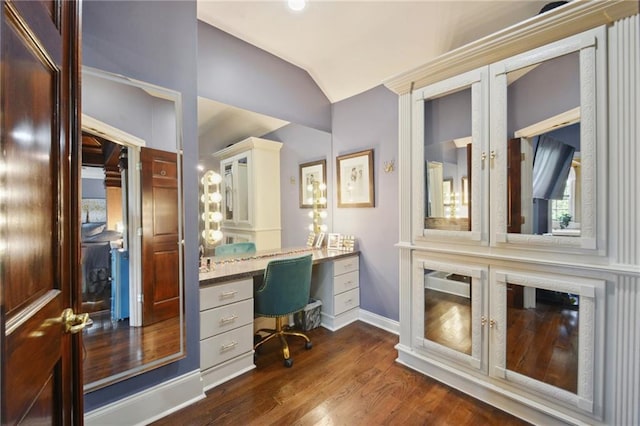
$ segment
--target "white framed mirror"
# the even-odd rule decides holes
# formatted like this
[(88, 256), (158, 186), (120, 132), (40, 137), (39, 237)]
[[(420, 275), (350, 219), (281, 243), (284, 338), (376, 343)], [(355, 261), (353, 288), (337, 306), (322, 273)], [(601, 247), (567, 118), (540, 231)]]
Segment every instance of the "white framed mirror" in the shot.
[(491, 84), (491, 151), (492, 245), (513, 244), (539, 249), (604, 250), (604, 222), (606, 213), (595, 200), (603, 196), (606, 183), (606, 158), (604, 150), (606, 134), (606, 103), (603, 95), (606, 85), (606, 74), (603, 70), (606, 55), (604, 28), (598, 28), (510, 58), (490, 66)]
[(83, 333), (84, 356), (84, 392), (90, 392), (129, 377), (185, 357), (185, 328), (183, 306), (183, 217), (181, 171), (182, 165), (181, 95), (175, 91), (87, 67), (83, 67), (83, 91), (82, 202), (83, 208), (81, 222), (82, 301), (83, 311), (89, 313), (92, 323)]

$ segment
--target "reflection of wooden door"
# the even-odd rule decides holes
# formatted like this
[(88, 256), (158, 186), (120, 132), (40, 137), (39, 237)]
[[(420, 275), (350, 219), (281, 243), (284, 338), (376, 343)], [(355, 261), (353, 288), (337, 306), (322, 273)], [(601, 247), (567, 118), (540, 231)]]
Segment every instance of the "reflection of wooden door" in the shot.
[(2, 114), (0, 179), (2, 187), (2, 219), (0, 227), (3, 248), (0, 269), (1, 331), (0, 336), (1, 424), (31, 423), (40, 424), (80, 424), (82, 420), (82, 383), (80, 363), (81, 334), (64, 334), (61, 320), (63, 309), (79, 304), (75, 297), (77, 288), (79, 245), (74, 229), (79, 219), (77, 199), (78, 157), (79, 128), (76, 108), (78, 93), (77, 4), (70, 2), (23, 2), (3, 1), (1, 22), (1, 108)]
[(142, 272), (143, 292), (143, 326), (177, 316), (180, 308), (179, 267), (179, 219), (177, 154), (148, 148), (141, 148), (142, 174)]
[(508, 202), (507, 211), (507, 233), (521, 233), (522, 216), (521, 207), (521, 141), (519, 137), (508, 141), (507, 154), (507, 198)]

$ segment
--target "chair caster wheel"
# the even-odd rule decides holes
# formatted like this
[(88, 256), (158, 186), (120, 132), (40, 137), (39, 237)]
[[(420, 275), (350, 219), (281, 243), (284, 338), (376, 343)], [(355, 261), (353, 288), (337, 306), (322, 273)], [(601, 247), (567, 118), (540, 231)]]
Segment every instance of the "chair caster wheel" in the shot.
[(305, 343), (305, 349), (308, 350), (312, 348), (313, 346), (311, 341), (309, 341)]
[(291, 358), (289, 358), (284, 360), (284, 366), (288, 368), (292, 367), (293, 363), (293, 359)]

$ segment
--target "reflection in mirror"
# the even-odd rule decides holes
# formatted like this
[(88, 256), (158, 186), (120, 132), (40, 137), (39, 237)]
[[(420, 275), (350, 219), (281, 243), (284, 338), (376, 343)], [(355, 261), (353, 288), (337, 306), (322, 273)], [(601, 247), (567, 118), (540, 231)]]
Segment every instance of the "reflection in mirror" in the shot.
[(464, 275), (434, 270), (425, 270), (424, 280), (425, 302), (424, 328), (425, 338), (429, 340), (470, 356), (472, 351), (471, 312), (472, 308), (471, 299), (471, 277)]
[[(458, 230), (466, 231), (471, 230), (470, 213), (470, 203), (463, 204), (463, 178), (468, 184), (471, 174), (471, 91), (470, 87), (441, 97), (426, 100), (424, 104), (424, 151), (426, 168), (425, 173), (425, 229)], [(470, 186), (466, 187), (467, 198), (470, 199)]]
[(83, 72), (82, 216), (81, 225), (82, 297), (83, 311), (89, 313), (92, 324), (82, 332), (85, 355), (83, 363), (85, 393), (184, 357), (184, 328), (182, 306), (182, 247), (178, 242), (182, 240), (181, 175), (179, 112), (180, 95), (172, 91), (91, 69), (85, 68)]
[(506, 355), (507, 369), (577, 394), (578, 378), (578, 345), (580, 296), (568, 293), (507, 283), (507, 340)]
[(507, 74), (508, 131), (507, 160), (507, 232), (514, 233), (545, 235), (580, 236), (581, 194), (580, 139), (580, 88), (579, 53), (575, 52), (546, 61), (542, 63), (513, 71)]
[[(219, 171), (223, 179), (223, 192), (222, 208), (224, 220), (236, 224), (249, 222), (249, 203), (248, 170), (250, 158), (241, 155), (223, 161), (222, 171), (220, 162), (214, 158), (213, 154), (233, 144), (251, 137), (260, 137), (286, 126), (289, 122), (225, 104), (205, 98), (199, 96), (198, 104), (199, 162), (202, 170), (210, 170)], [(203, 240), (202, 245), (203, 256), (215, 256), (215, 246), (222, 244), (228, 244), (248, 241), (245, 236), (227, 233), (220, 242), (212, 245)], [(201, 221), (201, 231), (204, 224)]]

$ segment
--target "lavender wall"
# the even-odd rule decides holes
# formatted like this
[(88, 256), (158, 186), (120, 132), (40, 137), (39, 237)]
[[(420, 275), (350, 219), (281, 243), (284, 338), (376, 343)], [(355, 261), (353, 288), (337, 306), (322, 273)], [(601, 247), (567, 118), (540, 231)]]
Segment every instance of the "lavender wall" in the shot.
[[(183, 179), (185, 188), (198, 188), (196, 164), (198, 159), (196, 98), (197, 70), (196, 56), (197, 49), (196, 2), (177, 1), (84, 1), (83, 6), (83, 63), (88, 66), (169, 88), (182, 93), (184, 162)], [(197, 263), (198, 259), (197, 213), (198, 203), (198, 191), (184, 191), (185, 222), (185, 306), (187, 326), (187, 339), (186, 358), (149, 372), (85, 395), (85, 411), (91, 410), (199, 368), (199, 312)]]
[[(394, 245), (398, 240), (399, 225), (398, 194), (398, 172), (384, 173), (383, 168), (384, 162), (396, 160), (398, 148), (398, 97), (382, 85), (368, 91), (333, 105), (333, 157), (372, 148), (374, 153), (375, 208), (333, 208), (333, 231), (339, 233), (354, 234), (361, 252), (360, 269), (360, 305), (363, 309), (395, 321), (399, 321), (398, 254)], [(337, 206), (336, 190), (330, 195)], [(333, 176), (334, 188), (336, 188), (336, 175), (334, 170)]]
[(210, 99), (291, 122), (325, 131), (331, 131), (331, 104), (306, 71), (203, 22), (198, 21), (198, 95)]
[(282, 142), (280, 161), (281, 183), (281, 212), (282, 234), (282, 247), (297, 247), (305, 245), (308, 233), (308, 225), (312, 222), (308, 216), (310, 209), (306, 208), (299, 208), (300, 203), (299, 190), (299, 164), (325, 159), (327, 163), (328, 192), (327, 196), (328, 200), (327, 207), (328, 216), (325, 223), (330, 231), (332, 228), (333, 214), (331, 213), (333, 206), (331, 182), (333, 173), (333, 165), (331, 149), (331, 134), (295, 124), (291, 124), (264, 136), (264, 138)]

